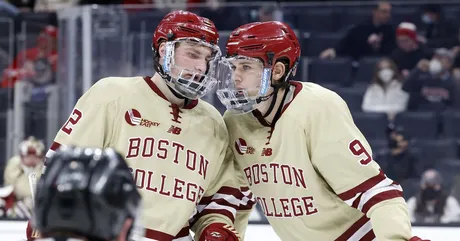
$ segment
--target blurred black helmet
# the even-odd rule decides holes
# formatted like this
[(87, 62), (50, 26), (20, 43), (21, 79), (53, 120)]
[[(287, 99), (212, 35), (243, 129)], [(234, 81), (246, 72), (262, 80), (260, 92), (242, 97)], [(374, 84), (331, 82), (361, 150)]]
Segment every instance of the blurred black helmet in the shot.
[(133, 224), (130, 230), (130, 240), (137, 239), (136, 235), (142, 236), (140, 227), (138, 214), (141, 207), (141, 197), (137, 190), (128, 166), (123, 157), (111, 148), (103, 150), (99, 149), (71, 147), (61, 147), (47, 162), (47, 167), (46, 171), (37, 184), (33, 225), (44, 235), (55, 232), (71, 232), (86, 237), (92, 240), (113, 240), (118, 236), (127, 218), (133, 218)]

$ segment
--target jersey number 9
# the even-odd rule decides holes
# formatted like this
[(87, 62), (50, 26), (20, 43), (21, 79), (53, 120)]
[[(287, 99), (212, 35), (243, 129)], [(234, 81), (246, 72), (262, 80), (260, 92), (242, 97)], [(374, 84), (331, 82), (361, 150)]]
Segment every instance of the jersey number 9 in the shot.
[(360, 161), (360, 164), (364, 165), (368, 165), (372, 160), (372, 158), (365, 148), (359, 140), (356, 139), (349, 143), (349, 149), (353, 155), (357, 157), (361, 157)]

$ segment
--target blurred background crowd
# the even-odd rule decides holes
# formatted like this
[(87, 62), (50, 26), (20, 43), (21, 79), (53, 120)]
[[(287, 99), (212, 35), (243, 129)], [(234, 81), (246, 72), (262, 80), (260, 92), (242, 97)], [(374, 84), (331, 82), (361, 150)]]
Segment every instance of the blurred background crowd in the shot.
[[(295, 29), (302, 46), (302, 58), (295, 80), (315, 82), (335, 91), (346, 100), (356, 123), (368, 140), (373, 149), (374, 158), (390, 178), (398, 182), (403, 186), (412, 222), (419, 224), (445, 224), (460, 223), (460, 1), (362, 1), (358, 2), (342, 1), (285, 1), (254, 3), (217, 0), (79, 0), (0, 0), (0, 171), (0, 217), (21, 219), (30, 217), (31, 195), (28, 183), (28, 174), (41, 168), (43, 156), (49, 144), (45, 138), (47, 117), (45, 113), (48, 94), (46, 86), (59, 85), (60, 78), (55, 77), (60, 68), (58, 45), (60, 35), (56, 12), (83, 5), (94, 4), (118, 4), (122, 11), (132, 13), (129, 18), (130, 42), (126, 75), (151, 75), (153, 70), (149, 51), (151, 34), (164, 14), (173, 9), (186, 9), (212, 19), (221, 33), (220, 47), (224, 46), (230, 30), (248, 22), (277, 20), (286, 22)], [(6, 156), (8, 109), (14, 108), (14, 89), (17, 82), (27, 82), (32, 90), (29, 100), (23, 104), (26, 109), (24, 127), (26, 137), (14, 155)], [(110, 63), (118, 60), (108, 55), (101, 54), (94, 64), (102, 77), (111, 76)], [(215, 97), (206, 99), (223, 112), (224, 110)], [(254, 221), (264, 220), (263, 216), (256, 213), (253, 217)]]

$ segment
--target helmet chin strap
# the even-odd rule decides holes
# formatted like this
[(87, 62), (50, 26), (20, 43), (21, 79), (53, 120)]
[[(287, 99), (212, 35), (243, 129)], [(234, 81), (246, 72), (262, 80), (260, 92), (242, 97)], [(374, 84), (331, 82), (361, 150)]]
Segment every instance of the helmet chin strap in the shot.
[(177, 92), (177, 91), (172, 88), (168, 85), (167, 86), (174, 96), (180, 99), (188, 99)]
[[(184, 101), (184, 105), (183, 105), (184, 107), (188, 105), (190, 103), (190, 99), (187, 98), (178, 93), (177, 91), (172, 88), (167, 84), (166, 85), (175, 97), (179, 99), (183, 99)], [(171, 78), (169, 75), (168, 78)], [(163, 80), (166, 81), (168, 80)]]
[[(281, 85), (272, 85), (274, 84), (270, 85), (274, 88), (274, 91), (268, 96), (262, 100), (260, 101), (265, 101), (269, 99), (271, 95), (272, 96), (273, 96), (269, 107), (265, 114), (262, 116), (265, 118), (271, 114), (271, 113), (274, 109), (276, 102), (279, 90), (281, 89)], [(286, 100), (289, 89), (289, 87), (287, 87), (285, 92), (282, 98), (282, 100), (279, 107), (278, 107), (275, 115), (271, 123), (272, 126), (275, 126), (274, 125), (281, 115), (282, 110), (284, 105), (285, 100)]]

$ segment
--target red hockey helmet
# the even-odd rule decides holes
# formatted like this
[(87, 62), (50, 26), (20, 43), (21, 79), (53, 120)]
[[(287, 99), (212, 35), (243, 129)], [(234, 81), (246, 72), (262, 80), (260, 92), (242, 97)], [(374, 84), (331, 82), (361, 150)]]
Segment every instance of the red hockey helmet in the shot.
[[(221, 52), (217, 44), (219, 36), (216, 28), (213, 22), (208, 19), (186, 11), (173, 11), (165, 16), (157, 27), (153, 36), (152, 49), (154, 53), (154, 68), (166, 81), (169, 86), (181, 95), (190, 99), (196, 99), (203, 96), (212, 89), (217, 82), (214, 73), (216, 66), (221, 55)], [(176, 61), (175, 52), (179, 45), (185, 42), (193, 46), (208, 47), (211, 51), (211, 56), (206, 56), (206, 70), (201, 72), (186, 66), (180, 66)], [(164, 58), (160, 61), (159, 50), (160, 44), (166, 42)], [(193, 63), (193, 58), (187, 63)]]
[(256, 109), (259, 103), (268, 99), (273, 92), (269, 92), (270, 88), (279, 88), (280, 84), (275, 84), (271, 82), (272, 74), (272, 68), (277, 61), (282, 61), (288, 64), (282, 84), (286, 83), (289, 78), (295, 74), (300, 56), (300, 46), (297, 38), (294, 32), (287, 24), (276, 21), (270, 21), (268, 22), (257, 22), (244, 25), (234, 30), (230, 36), (226, 46), (227, 56), (221, 60), (218, 67), (217, 74), (219, 81), (219, 85), (217, 93), (220, 100), (228, 109), (236, 113), (246, 113)]
[(227, 56), (244, 56), (263, 60), (264, 66), (269, 68), (277, 60), (285, 58), (289, 61), (289, 69), (292, 69), (299, 60), (301, 51), (300, 50), (299, 42), (294, 32), (287, 24), (276, 21), (271, 21), (267, 22), (260, 22), (250, 23), (242, 26), (233, 31), (230, 36), (226, 46)]

